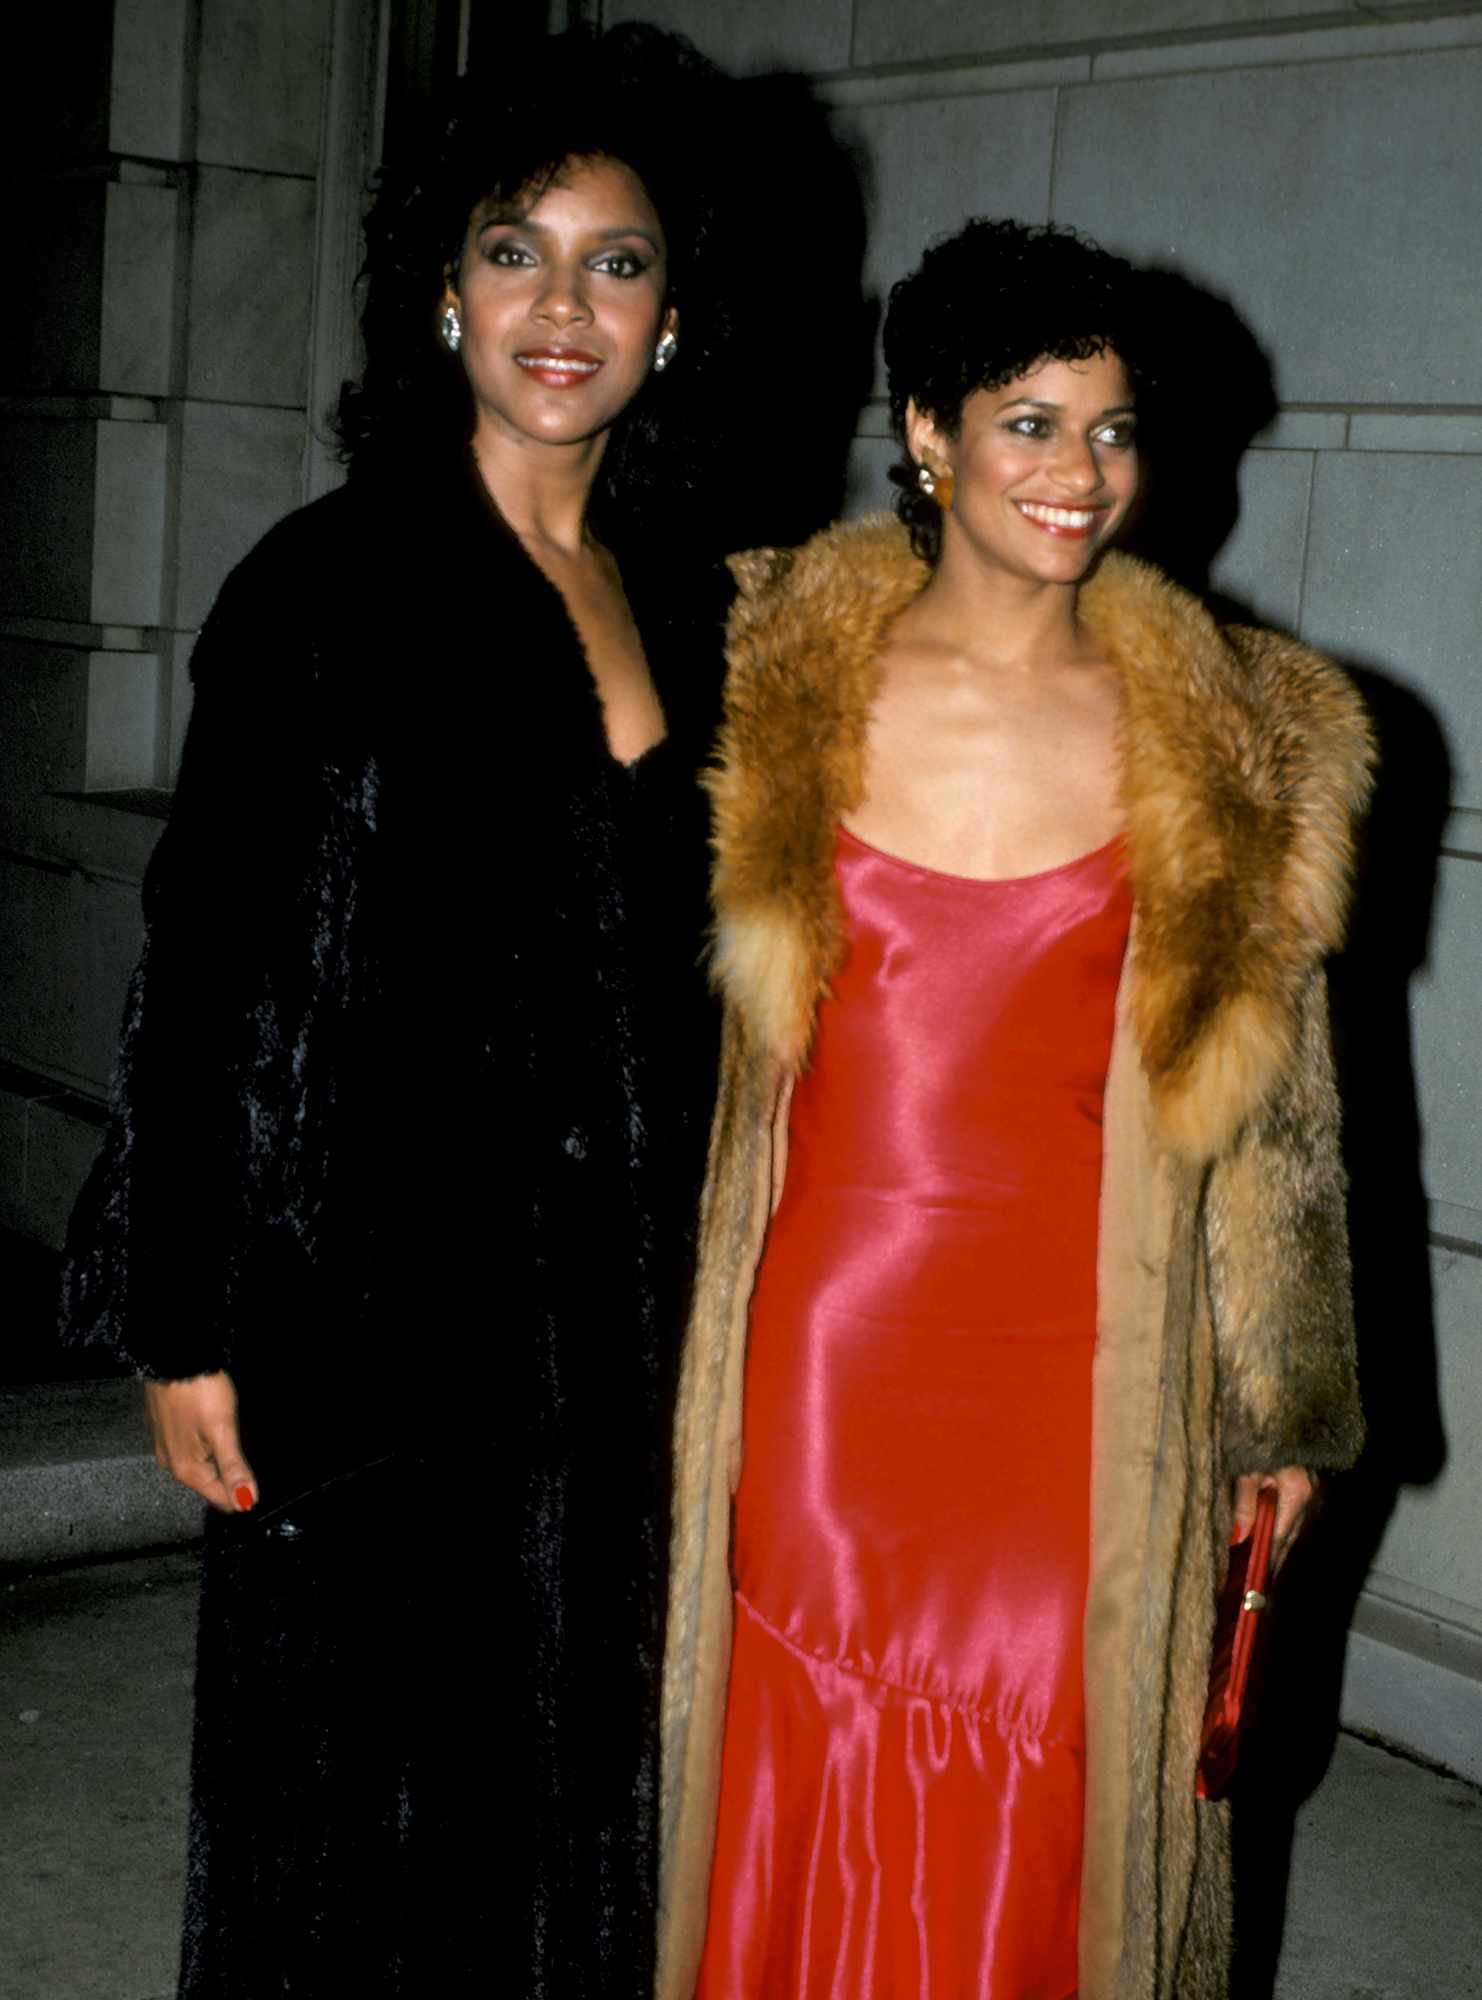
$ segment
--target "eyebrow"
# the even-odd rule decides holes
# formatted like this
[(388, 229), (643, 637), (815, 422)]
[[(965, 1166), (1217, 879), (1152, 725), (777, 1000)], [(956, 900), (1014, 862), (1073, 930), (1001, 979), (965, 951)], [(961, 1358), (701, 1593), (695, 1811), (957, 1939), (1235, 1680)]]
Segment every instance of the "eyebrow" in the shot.
[[(1008, 398), (996, 407), (1001, 411), (1022, 405), (1059, 414), (1067, 407), (1048, 399), (1025, 397)], [(1128, 401), (1119, 404), (1106, 407), (1096, 414), (1100, 418), (1123, 414), (1135, 414), (1135, 404)]]
[[(538, 234), (550, 234), (549, 227), (535, 220), (528, 214), (517, 210), (501, 208), (482, 218), (477, 225), (479, 235), (487, 228), (498, 226), (520, 227)], [(657, 255), (662, 246), (652, 232), (642, 225), (631, 223), (593, 232), (597, 241), (608, 242), (637, 237), (649, 244)]]

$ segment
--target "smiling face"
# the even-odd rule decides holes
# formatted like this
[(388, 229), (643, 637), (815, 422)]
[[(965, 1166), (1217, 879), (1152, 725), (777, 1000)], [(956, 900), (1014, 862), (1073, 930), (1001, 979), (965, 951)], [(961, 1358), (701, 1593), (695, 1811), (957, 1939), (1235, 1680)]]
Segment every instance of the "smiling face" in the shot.
[(1123, 362), (1110, 351), (1084, 360), (1047, 360), (996, 388), (976, 390), (966, 401), (956, 436), (948, 436), (914, 406), (907, 414), (907, 439), (914, 458), (953, 474), (954, 499), (943, 525), (943, 559), (968, 555), (1029, 582), (1077, 583), (1122, 522), (1136, 492), (1138, 471), (1131, 392)]
[(659, 337), (677, 325), (672, 309), (666, 309), (667, 267), (663, 226), (639, 178), (621, 162), (602, 159), (568, 163), (533, 202), (482, 201), (471, 216), (458, 271), (442, 302), (456, 305), (462, 325), (460, 353), (476, 405), (476, 442), (569, 447), (601, 438), (647, 379)]

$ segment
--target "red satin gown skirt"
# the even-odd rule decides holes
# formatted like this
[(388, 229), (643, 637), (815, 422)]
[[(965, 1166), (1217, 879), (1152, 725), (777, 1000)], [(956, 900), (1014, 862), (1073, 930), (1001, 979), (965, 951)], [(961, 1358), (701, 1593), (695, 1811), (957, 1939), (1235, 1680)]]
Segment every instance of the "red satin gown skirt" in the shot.
[(1081, 1628), (1087, 1579), (1090, 1439), (1103, 1091), (1130, 906), (1119, 842), (1032, 878), (985, 882), (943, 875), (887, 856), (841, 830), (837, 866), (849, 928), (848, 960), (821, 1014), (814, 1061), (793, 1095), (786, 1179), (754, 1293), (746, 1370), (745, 1452), (735, 1522), (736, 1626), (708, 1928), (699, 1992), (704, 2000), (1063, 2000), (1074, 1993), (1084, 1765)]

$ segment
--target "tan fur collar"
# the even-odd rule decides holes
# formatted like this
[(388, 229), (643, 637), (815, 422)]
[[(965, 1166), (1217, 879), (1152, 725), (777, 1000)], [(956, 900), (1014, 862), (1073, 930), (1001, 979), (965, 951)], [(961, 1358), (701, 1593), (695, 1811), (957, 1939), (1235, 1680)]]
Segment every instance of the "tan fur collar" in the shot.
[[(1082, 593), (1081, 609), (1120, 674), (1124, 693), (1122, 804), (1137, 920), (1129, 972), (1131, 1013), (1162, 1138), (1183, 1153), (1208, 1158), (1221, 1151), (1267, 1096), (1290, 1060), (1296, 996), (1341, 933), (1351, 867), (1353, 818), (1367, 795), (1372, 748), (1362, 706), (1344, 675), (1304, 647), (1271, 633), (1218, 629), (1199, 602), (1135, 559), (1112, 554)], [(837, 824), (863, 800), (865, 738), (886, 630), (928, 577), (896, 523), (878, 517), (828, 530), (798, 551), (758, 551), (732, 561), (741, 590), (730, 623), (726, 718), (710, 787), (716, 811), (716, 976), (755, 1039), (787, 1067), (804, 1061), (818, 1005), (842, 959), (845, 927), (832, 872)]]

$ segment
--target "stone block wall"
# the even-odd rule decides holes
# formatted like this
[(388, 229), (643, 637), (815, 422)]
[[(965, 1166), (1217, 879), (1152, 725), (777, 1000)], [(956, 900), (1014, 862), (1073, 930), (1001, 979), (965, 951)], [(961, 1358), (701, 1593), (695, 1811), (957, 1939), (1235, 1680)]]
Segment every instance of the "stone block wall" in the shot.
[(33, 10), (6, 66), (7, 301), (0, 351), (0, 898), (0, 1225), (55, 1244), (96, 1141), (125, 985), (139, 946), (138, 883), (162, 821), (185, 727), (190, 645), (226, 573), (270, 524), (337, 477), (323, 421), (342, 374), (354, 368), (350, 296), (363, 188), (371, 158), (379, 5), (370, 0), (91, 0), (70, 9)]
[[(1482, 17), (1473, 7), (1334, 4), (1328, 0), (821, 0), (803, 9), (776, 0), (606, 0), (604, 19), (636, 14), (688, 32), (709, 54), (745, 72), (803, 71), (862, 160), (871, 220), (867, 281), (880, 296), (931, 239), (975, 212), (1073, 224), (1138, 260), (1172, 268), (1230, 303), (1271, 362), (1280, 410), (1239, 464), (1238, 514), (1209, 579), (1222, 596), (1328, 650), (1356, 670), (1379, 715), (1387, 762), (1354, 948), (1337, 975), (1353, 1142), (1361, 1332), (1372, 1419), (1371, 1559), (1347, 1655), (1347, 1714), (1482, 1778), (1482, 938), (1482, 335)], [(850, 487), (854, 508), (889, 504), (884, 472), (894, 455), (879, 400), (862, 413)], [(1196, 373), (1188, 426), (1218, 422), (1224, 381)], [(783, 226), (828, 229), (803, 190)]]

